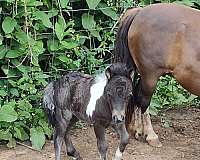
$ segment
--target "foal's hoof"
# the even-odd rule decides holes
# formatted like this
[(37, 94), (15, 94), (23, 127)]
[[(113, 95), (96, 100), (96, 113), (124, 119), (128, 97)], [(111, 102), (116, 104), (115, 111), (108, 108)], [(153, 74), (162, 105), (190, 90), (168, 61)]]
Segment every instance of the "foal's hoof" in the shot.
[(142, 133), (138, 132), (135, 132), (135, 139), (139, 141), (144, 141), (144, 139)]
[(147, 140), (147, 141), (150, 146), (156, 147), (160, 148), (158, 147), (162, 147), (162, 143), (158, 140), (160, 139), (153, 139), (151, 140)]
[(72, 157), (72, 160), (83, 160), (83, 158), (79, 157), (81, 158), (76, 158)]

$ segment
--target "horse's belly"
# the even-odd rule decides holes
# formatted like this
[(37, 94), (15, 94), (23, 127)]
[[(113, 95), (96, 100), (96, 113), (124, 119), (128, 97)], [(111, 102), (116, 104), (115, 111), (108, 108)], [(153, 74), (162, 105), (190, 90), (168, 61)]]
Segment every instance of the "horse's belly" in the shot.
[(196, 65), (200, 65), (200, 63), (196, 63), (195, 65), (195, 63), (192, 65), (187, 65), (183, 66), (181, 65), (175, 69), (173, 73), (172, 74), (174, 77), (181, 85), (183, 87), (190, 92), (196, 95), (200, 96), (200, 69), (196, 67)]

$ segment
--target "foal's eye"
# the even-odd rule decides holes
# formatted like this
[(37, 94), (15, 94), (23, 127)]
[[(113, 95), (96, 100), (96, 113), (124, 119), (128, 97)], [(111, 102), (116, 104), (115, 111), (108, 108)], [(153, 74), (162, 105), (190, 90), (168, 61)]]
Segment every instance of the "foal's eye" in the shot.
[(108, 97), (111, 97), (111, 93), (109, 91), (107, 94)]

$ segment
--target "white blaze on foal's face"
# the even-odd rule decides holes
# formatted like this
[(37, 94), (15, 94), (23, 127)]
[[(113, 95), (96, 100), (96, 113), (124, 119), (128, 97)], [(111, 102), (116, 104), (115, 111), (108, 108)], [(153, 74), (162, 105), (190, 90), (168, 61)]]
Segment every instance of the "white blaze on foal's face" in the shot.
[(106, 78), (105, 74), (103, 74), (96, 76), (95, 81), (95, 82), (91, 87), (90, 91), (90, 95), (91, 95), (89, 103), (86, 110), (86, 115), (87, 113), (88, 117), (92, 117), (94, 110), (95, 110), (96, 102), (103, 94), (104, 90), (105, 87), (107, 82), (107, 78)]

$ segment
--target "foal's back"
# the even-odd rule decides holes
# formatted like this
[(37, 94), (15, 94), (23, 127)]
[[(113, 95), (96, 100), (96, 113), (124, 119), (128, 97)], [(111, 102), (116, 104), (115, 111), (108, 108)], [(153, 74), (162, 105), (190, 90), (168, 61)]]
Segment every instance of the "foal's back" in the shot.
[[(90, 94), (90, 88), (94, 81), (93, 77), (89, 75), (78, 72), (72, 72), (63, 76), (63, 77), (56, 81), (52, 82), (45, 88), (44, 92), (44, 102), (46, 98), (46, 100), (48, 104), (53, 104), (51, 105), (46, 105), (53, 107), (48, 109), (54, 111), (56, 110), (56, 108), (63, 110), (68, 110), (70, 111), (78, 117), (76, 118), (83, 119), (87, 117), (85, 113), (88, 102), (89, 104)], [(50, 117), (54, 117), (54, 115), (49, 115)]]

